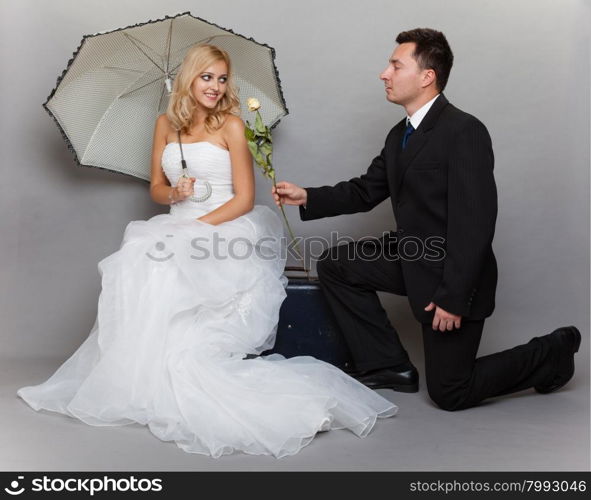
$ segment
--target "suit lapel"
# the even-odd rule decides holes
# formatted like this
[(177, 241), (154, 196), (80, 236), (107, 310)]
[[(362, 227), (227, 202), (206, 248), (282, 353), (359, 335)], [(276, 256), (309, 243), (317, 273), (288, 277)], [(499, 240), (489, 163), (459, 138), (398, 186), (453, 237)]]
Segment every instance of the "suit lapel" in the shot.
[(403, 118), (395, 127), (396, 131), (393, 137), (391, 145), (391, 154), (390, 158), (391, 162), (390, 167), (389, 167), (393, 173), (394, 177), (396, 177), (396, 160), (400, 155), (402, 148), (401, 146), (405, 128), (406, 126), (406, 118)]
[(442, 92), (434, 102), (416, 130), (410, 137), (405, 148), (401, 148), (402, 134), (400, 136), (397, 147), (395, 175), (395, 192), (397, 197), (406, 171), (416, 156), (428, 141), (431, 129), (434, 127), (440, 114), (448, 103), (446, 98)]

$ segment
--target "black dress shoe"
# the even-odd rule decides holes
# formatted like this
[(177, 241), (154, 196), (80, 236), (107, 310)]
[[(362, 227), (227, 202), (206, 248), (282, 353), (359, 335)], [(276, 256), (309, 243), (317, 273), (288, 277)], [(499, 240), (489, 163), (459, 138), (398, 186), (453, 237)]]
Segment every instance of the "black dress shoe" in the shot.
[(562, 387), (571, 379), (574, 374), (574, 354), (578, 351), (581, 341), (581, 335), (578, 329), (574, 326), (560, 327), (544, 337), (549, 341), (552, 349), (551, 353), (554, 370), (550, 377), (544, 382), (534, 387), (536, 391), (544, 394), (552, 392)]
[(418, 391), (418, 373), (416, 369), (410, 362), (401, 367), (385, 368), (372, 371), (365, 373), (355, 375), (356, 379), (368, 387), (372, 389), (388, 388), (400, 392), (414, 393)]

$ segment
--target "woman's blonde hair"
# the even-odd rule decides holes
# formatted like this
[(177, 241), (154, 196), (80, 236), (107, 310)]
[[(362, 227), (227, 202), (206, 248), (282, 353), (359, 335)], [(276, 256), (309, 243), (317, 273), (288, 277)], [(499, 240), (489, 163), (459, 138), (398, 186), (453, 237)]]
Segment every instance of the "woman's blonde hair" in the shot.
[(240, 115), (240, 102), (237, 96), (237, 91), (234, 81), (229, 54), (224, 50), (216, 46), (208, 44), (200, 44), (192, 47), (188, 50), (173, 83), (172, 92), (170, 96), (166, 114), (175, 130), (188, 134), (193, 124), (196, 101), (191, 92), (191, 87), (195, 78), (203, 71), (214, 63), (222, 60), (226, 63), (228, 72), (226, 92), (213, 109), (209, 111), (205, 121), (205, 128), (208, 133), (213, 133), (223, 125), (226, 114)]

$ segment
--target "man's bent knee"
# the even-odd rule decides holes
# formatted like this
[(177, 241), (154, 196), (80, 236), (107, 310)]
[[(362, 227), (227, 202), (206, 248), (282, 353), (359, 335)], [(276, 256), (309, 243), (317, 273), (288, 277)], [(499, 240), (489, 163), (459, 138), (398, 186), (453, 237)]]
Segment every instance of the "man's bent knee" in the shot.
[(474, 405), (468, 403), (468, 391), (459, 387), (443, 389), (441, 386), (433, 387), (433, 384), (428, 384), (428, 393), (430, 398), (440, 409), (448, 411), (456, 411), (465, 409)]

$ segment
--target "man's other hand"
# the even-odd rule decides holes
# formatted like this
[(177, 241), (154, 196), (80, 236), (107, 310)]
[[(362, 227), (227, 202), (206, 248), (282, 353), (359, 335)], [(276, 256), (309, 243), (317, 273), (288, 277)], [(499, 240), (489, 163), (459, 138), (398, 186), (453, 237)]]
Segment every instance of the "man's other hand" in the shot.
[(435, 307), (435, 312), (432, 324), (432, 329), (435, 330), (446, 331), (450, 331), (454, 329), (454, 328), (459, 329), (461, 325), (461, 316), (450, 313), (444, 310), (432, 302), (426, 307), (425, 306), (425, 311), (432, 311)]

